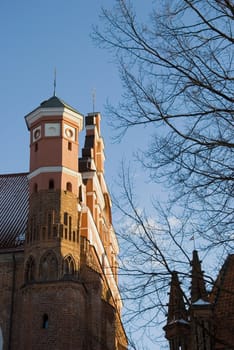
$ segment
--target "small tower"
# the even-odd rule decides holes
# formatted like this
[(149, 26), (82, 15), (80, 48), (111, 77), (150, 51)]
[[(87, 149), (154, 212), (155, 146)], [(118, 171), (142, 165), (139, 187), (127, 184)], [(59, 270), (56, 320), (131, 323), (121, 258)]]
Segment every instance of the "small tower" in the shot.
[(76, 110), (54, 95), (25, 117), (30, 134), (29, 208), (27, 233), (25, 238), (24, 261), (24, 282), (20, 292), (21, 297), (16, 314), (20, 316), (19, 338), (15, 338), (13, 349), (22, 350), (28, 349), (39, 350), (55, 349), (60, 350), (94, 350), (127, 350), (127, 340), (121, 320), (121, 300), (117, 283), (117, 265), (118, 243), (112, 226), (111, 213), (111, 201), (104, 177), (104, 145), (100, 130), (100, 113), (89, 114), (86, 118), (86, 135), (85, 146), (82, 151), (82, 158), (78, 162), (79, 134), (83, 126), (83, 116)]
[[(83, 117), (80, 113), (55, 96), (49, 99), (49, 100), (42, 102), (40, 106), (25, 117), (27, 125), (30, 131), (30, 162), (29, 187), (30, 201), (29, 210), (28, 229), (26, 238), (25, 255), (26, 264), (33, 264), (32, 261), (37, 260), (37, 266), (40, 268), (33, 271), (26, 269), (26, 281), (29, 277), (38, 280), (43, 280), (49, 278), (50, 271), (43, 267), (47, 265), (47, 259), (52, 259), (58, 266), (58, 270), (56, 273), (56, 278), (62, 274), (66, 275), (70, 271), (77, 271), (79, 264), (79, 213), (77, 209), (78, 202), (77, 201), (79, 190), (82, 184), (81, 176), (78, 172), (78, 141), (79, 133), (82, 129)], [(68, 259), (64, 261), (57, 260), (61, 256)], [(62, 270), (59, 268), (62, 263)], [(50, 250), (50, 256), (47, 255)]]
[(190, 326), (188, 320), (188, 315), (187, 311), (185, 307), (184, 299), (182, 290), (179, 282), (177, 273), (174, 271), (172, 274), (169, 297), (168, 312), (167, 323), (164, 329), (166, 333), (166, 337), (169, 341), (170, 346), (170, 350), (188, 350), (189, 338)]
[[(29, 181), (29, 204), (28, 227), (25, 243), (24, 264), (24, 282), (22, 308), (23, 308), (20, 349), (42, 349), (49, 348), (64, 349), (70, 343), (71, 348), (81, 348), (85, 331), (83, 327), (85, 310), (84, 287), (78, 282), (80, 259), (80, 240), (79, 233), (80, 213), (78, 209), (78, 195), (82, 182), (81, 176), (78, 171), (78, 137), (82, 128), (83, 116), (77, 111), (55, 96), (54, 95), (25, 117), (30, 134), (30, 172), (28, 177)], [(73, 319), (80, 324), (79, 331), (73, 324)], [(53, 339), (53, 344), (49, 345), (50, 339)], [(68, 343), (67, 337), (71, 338)]]
[(193, 258), (191, 263), (192, 269), (191, 294), (190, 318), (191, 320), (191, 339), (192, 349), (197, 350), (213, 350), (213, 329), (212, 304), (208, 300), (208, 294), (206, 290), (204, 277), (203, 272), (201, 268), (201, 263), (199, 260), (198, 253), (195, 249), (193, 252)]

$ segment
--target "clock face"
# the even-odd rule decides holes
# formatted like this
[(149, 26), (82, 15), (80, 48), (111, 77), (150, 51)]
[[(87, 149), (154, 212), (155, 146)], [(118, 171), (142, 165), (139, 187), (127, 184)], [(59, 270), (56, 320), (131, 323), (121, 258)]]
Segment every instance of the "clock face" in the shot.
[(65, 124), (64, 125), (64, 137), (65, 137), (71, 140), (71, 141), (75, 141), (75, 138), (76, 132), (75, 128), (69, 125)]
[(32, 134), (33, 136), (33, 142), (34, 142), (41, 138), (41, 126), (38, 127), (34, 129)]

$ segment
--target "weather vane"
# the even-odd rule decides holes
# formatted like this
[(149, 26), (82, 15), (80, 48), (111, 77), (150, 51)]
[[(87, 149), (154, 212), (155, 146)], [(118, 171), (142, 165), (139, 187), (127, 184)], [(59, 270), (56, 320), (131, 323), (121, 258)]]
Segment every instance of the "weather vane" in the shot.
[(95, 112), (95, 108), (96, 96), (96, 90), (95, 87), (92, 91), (92, 98), (93, 110), (93, 114)]
[(54, 89), (53, 96), (56, 96), (56, 67), (54, 70)]

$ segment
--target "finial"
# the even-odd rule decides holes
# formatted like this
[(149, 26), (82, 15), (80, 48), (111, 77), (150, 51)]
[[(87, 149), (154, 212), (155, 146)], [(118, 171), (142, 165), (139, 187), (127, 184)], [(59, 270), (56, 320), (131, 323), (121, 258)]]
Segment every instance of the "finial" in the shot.
[(93, 110), (93, 114), (95, 112), (95, 108), (96, 98), (96, 89), (94, 88), (92, 92), (92, 96)]
[(54, 89), (53, 96), (56, 96), (56, 67), (54, 70)]

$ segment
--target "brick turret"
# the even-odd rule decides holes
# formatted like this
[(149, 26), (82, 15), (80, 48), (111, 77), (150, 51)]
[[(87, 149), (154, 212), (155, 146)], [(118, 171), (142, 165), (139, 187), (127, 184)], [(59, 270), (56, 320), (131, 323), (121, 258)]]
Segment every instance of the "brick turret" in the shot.
[(16, 350), (32, 349), (37, 350), (53, 349), (60, 350), (66, 349), (125, 350), (128, 346), (120, 316), (121, 300), (117, 283), (117, 265), (118, 243), (112, 226), (110, 197), (104, 177), (104, 143), (101, 136), (100, 125), (101, 116), (99, 113), (89, 114), (86, 118), (86, 138), (80, 161), (78, 163), (79, 135), (83, 125), (83, 116), (76, 110), (54, 95), (25, 117), (30, 134), (29, 206), (28, 227), (25, 240), (24, 261), (24, 282), (20, 291), (22, 300), (18, 309), (21, 314), (20, 336), (14, 339)]
[(170, 350), (184, 350), (188, 349), (189, 338), (190, 326), (188, 320), (188, 314), (185, 305), (183, 293), (179, 282), (177, 273), (173, 271), (171, 281), (169, 297), (168, 312), (167, 323), (164, 329), (166, 333), (166, 337), (169, 341), (170, 346)]

